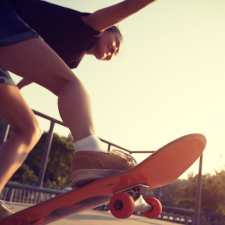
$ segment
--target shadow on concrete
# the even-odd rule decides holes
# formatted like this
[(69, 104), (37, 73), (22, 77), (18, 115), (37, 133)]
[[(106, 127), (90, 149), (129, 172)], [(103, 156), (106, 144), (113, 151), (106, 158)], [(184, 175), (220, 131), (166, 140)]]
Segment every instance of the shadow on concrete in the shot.
[[(122, 221), (124, 220), (117, 219), (110, 215), (111, 214), (105, 215), (100, 215), (86, 214), (84, 215), (80, 214), (76, 214), (78, 215), (74, 215), (67, 217), (67, 220), (88, 221), (98, 220), (99, 221), (115, 221), (115, 220), (123, 222)], [(139, 217), (132, 218), (132, 217), (128, 219), (134, 221), (144, 223), (150, 225), (159, 225), (161, 224), (160, 221), (156, 221), (154, 222), (149, 219), (149, 220), (145, 218)]]
[(92, 220), (90, 221), (95, 220), (112, 220), (116, 219), (107, 215), (101, 215), (85, 214), (86, 215), (81, 214), (77, 214), (75, 215), (70, 216), (66, 219), (69, 219), (74, 220), (72, 219), (79, 220)]

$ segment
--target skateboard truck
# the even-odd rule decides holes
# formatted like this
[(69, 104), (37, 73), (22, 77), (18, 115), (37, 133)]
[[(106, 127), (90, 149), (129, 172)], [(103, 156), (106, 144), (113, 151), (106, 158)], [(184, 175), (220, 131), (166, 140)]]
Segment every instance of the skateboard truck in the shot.
[[(136, 207), (135, 201), (140, 197), (143, 196), (143, 190), (149, 189), (150, 190), (149, 186), (143, 185), (139, 185), (133, 187), (128, 190), (124, 190), (114, 194), (110, 200), (108, 207), (111, 213), (114, 217), (122, 219), (123, 218), (127, 218), (134, 214)], [(152, 196), (147, 196), (149, 197), (143, 197), (143, 198), (147, 204), (145, 208), (141, 210), (141, 214), (146, 217), (150, 218), (154, 218), (159, 217), (162, 212), (162, 205), (160, 201), (156, 198)]]

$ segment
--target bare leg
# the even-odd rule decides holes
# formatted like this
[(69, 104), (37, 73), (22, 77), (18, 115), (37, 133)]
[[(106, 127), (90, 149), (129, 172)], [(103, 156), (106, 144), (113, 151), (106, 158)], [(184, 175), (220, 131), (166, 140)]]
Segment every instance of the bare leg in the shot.
[[(93, 125), (90, 110), (89, 98), (84, 88), (78, 79), (56, 53), (40, 38), (35, 38), (10, 46), (0, 48), (0, 68), (13, 72), (32, 82), (36, 82), (49, 90), (58, 96), (58, 101), (59, 111), (65, 124), (69, 127), (75, 140), (81, 139), (94, 133)], [(15, 133), (1, 149), (0, 166), (0, 191), (2, 190), (6, 183), (14, 173), (20, 166), (36, 142), (38, 138), (35, 137), (37, 133), (36, 122), (32, 112), (25, 103), (19, 93), (18, 88), (11, 86), (2, 85), (0, 89), (0, 103), (6, 107), (0, 109), (1, 114), (0, 117), (7, 119), (10, 124), (14, 127)]]
[(73, 82), (70, 83), (72, 84), (67, 84), (63, 90), (59, 93), (58, 98), (58, 105), (60, 114), (65, 124), (69, 127), (72, 134), (75, 140), (78, 140), (90, 135), (94, 133), (93, 123), (92, 120), (91, 116), (89, 99), (86, 93), (86, 92), (79, 81), (80, 80), (76, 80)]
[[(90, 109), (90, 105), (88, 96), (84, 88), (79, 80), (71, 71), (63, 61), (41, 38), (35, 38), (10, 46), (0, 48), (0, 68), (6, 69), (19, 75), (31, 82), (36, 82), (49, 90), (58, 96), (58, 103), (59, 111), (64, 122), (70, 129), (75, 141), (82, 139), (90, 135), (94, 134), (93, 124)], [(22, 140), (18, 138), (10, 141), (4, 146), (5, 158), (7, 162), (3, 171), (0, 166), (0, 177), (3, 181), (2, 187), (24, 159), (18, 154), (15, 156), (9, 156), (8, 152), (13, 148), (15, 153), (15, 149), (23, 149)], [(116, 169), (121, 168), (125, 168), (124, 165), (127, 165), (125, 158), (120, 156), (119, 155), (111, 158), (110, 154), (102, 152), (98, 152), (95, 154), (88, 154), (84, 157), (85, 151), (84, 151), (79, 155), (84, 159), (88, 156), (91, 162), (95, 161), (94, 155), (99, 157), (95, 164), (90, 167), (102, 170), (102, 169), (111, 167)], [(82, 163), (77, 155), (76, 160), (83, 165), (89, 161), (84, 160)], [(12, 114), (12, 118), (16, 119), (16, 123), (23, 120), (18, 118), (14, 118)], [(102, 162), (103, 161), (107, 162), (105, 164), (112, 162), (108, 165), (104, 166)], [(29, 147), (23, 148), (26, 150), (31, 149), (32, 143)], [(20, 130), (24, 131), (26, 130), (23, 126)], [(6, 99), (6, 106), (10, 100)], [(9, 112), (11, 108), (7, 108), (7, 112)], [(8, 172), (12, 166), (11, 173)], [(81, 173), (78, 169), (76, 173)], [(93, 150), (91, 147), (87, 150)], [(20, 135), (19, 131), (16, 135)], [(22, 150), (18, 150), (19, 154)], [(74, 180), (77, 179), (76, 175)], [(86, 150), (86, 147), (82, 149)]]
[(39, 84), (51, 91), (58, 96), (58, 101), (59, 111), (65, 124), (69, 127), (75, 140), (78, 140), (89, 135), (94, 133), (93, 123), (91, 117), (89, 99), (85, 90), (81, 83), (78, 79), (56, 53), (40, 38), (36, 38), (21, 43), (6, 47), (0, 48), (0, 67), (15, 73), (31, 81)]
[(33, 114), (32, 110), (28, 107), (20, 94), (19, 89), (14, 86), (0, 84), (0, 101), (1, 105), (0, 110), (0, 118), (4, 118), (12, 125), (13, 133), (5, 144), (1, 146), (0, 151), (1, 151), (0, 164), (0, 193), (5, 185), (11, 177), (15, 172), (21, 165), (30, 151), (37, 142), (40, 136), (40, 131), (38, 127), (37, 122)]

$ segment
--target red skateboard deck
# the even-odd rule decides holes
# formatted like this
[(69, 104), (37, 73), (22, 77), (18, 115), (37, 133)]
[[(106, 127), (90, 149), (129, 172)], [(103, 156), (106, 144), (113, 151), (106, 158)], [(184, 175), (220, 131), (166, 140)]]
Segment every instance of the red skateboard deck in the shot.
[(80, 188), (61, 195), (16, 213), (4, 219), (0, 220), (0, 225), (44, 225), (64, 217), (72, 213), (75, 213), (86, 209), (95, 207), (110, 200), (112, 196), (119, 192), (130, 189), (132, 187), (140, 185), (147, 185), (151, 189), (157, 188), (169, 184), (174, 181), (200, 157), (206, 145), (206, 139), (201, 134), (190, 134), (177, 139), (164, 146), (135, 167), (125, 172), (94, 181), (86, 186)]

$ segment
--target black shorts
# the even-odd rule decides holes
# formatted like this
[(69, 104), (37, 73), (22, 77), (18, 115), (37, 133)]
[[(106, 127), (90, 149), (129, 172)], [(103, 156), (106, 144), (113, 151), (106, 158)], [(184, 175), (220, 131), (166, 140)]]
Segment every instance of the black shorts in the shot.
[(31, 38), (38, 37), (38, 33), (35, 31), (19, 17), (15, 10), (9, 1), (10, 0), (1, 0), (0, 3), (0, 47), (9, 45), (17, 43)]

